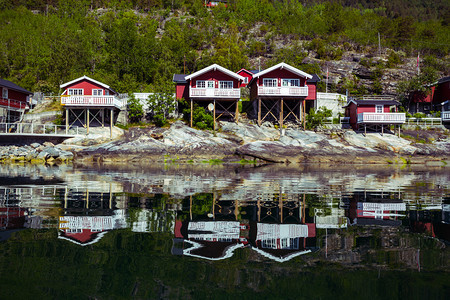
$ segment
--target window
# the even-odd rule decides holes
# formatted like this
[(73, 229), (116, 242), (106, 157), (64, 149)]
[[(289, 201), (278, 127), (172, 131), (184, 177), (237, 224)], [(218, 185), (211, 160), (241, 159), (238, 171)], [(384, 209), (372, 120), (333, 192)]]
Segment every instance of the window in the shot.
[(4, 99), (8, 99), (8, 89), (3, 87), (2, 90), (2, 98)]
[(300, 86), (300, 80), (298, 79), (282, 79), (282, 85), (283, 87), (292, 86), (298, 86), (296, 87)]
[(92, 89), (92, 95), (97, 96), (102, 96), (103, 94), (103, 90), (101, 89)]
[(198, 80), (196, 83), (196, 87), (199, 88), (214, 88), (214, 81), (208, 81), (202, 80)]
[(383, 113), (383, 105), (376, 105), (376, 113)]
[(219, 84), (219, 88), (222, 89), (232, 89), (233, 87), (233, 82), (231, 81), (220, 81)]
[(244, 79), (243, 83), (248, 84), (248, 80), (249, 78), (248, 77), (244, 77)]
[(277, 85), (277, 79), (273, 78), (264, 78), (263, 81), (263, 86), (268, 87), (276, 87)]
[(68, 89), (68, 95), (83, 95), (83, 89)]

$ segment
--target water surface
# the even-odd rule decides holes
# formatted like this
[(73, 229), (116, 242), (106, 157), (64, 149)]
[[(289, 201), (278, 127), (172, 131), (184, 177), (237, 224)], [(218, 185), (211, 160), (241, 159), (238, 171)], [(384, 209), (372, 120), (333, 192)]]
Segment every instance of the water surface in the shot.
[(0, 165), (0, 295), (1, 299), (44, 298), (234, 298), (363, 298), (448, 298), (450, 291), (449, 261), (450, 221), (450, 173), (447, 168), (437, 168), (377, 166), (259, 166), (160, 165), (141, 167), (97, 167)]

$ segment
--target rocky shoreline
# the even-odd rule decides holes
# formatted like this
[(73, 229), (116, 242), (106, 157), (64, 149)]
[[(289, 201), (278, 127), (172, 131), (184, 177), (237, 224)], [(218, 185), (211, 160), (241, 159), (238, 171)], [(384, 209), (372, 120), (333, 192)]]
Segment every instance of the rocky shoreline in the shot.
[(450, 144), (449, 131), (443, 128), (431, 130), (404, 131), (402, 137), (391, 134), (369, 133), (365, 136), (352, 130), (332, 129), (321, 130), (317, 132), (303, 130), (293, 125), (281, 131), (268, 122), (260, 127), (251, 123), (220, 122), (218, 132), (196, 130), (187, 126), (182, 121), (177, 121), (168, 128), (151, 127), (133, 128), (126, 131), (115, 129), (115, 139), (107, 140), (101, 132), (93, 133), (88, 136), (69, 139), (58, 145), (54, 145), (48, 142), (19, 146), (0, 146), (0, 161), (7, 162), (55, 163), (72, 161), (82, 163), (136, 163), (140, 164), (163, 163), (195, 163), (199, 162), (220, 163), (291, 163), (295, 164), (310, 163), (376, 164), (423, 164), (437, 166), (446, 166), (450, 161)]

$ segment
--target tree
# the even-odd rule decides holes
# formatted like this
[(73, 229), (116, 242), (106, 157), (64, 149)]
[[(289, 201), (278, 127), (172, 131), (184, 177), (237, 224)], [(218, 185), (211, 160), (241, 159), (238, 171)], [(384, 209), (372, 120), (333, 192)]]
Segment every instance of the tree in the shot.
[(128, 117), (131, 122), (134, 123), (140, 122), (144, 114), (143, 107), (139, 100), (135, 98), (134, 94), (130, 93), (130, 96), (128, 100)]
[(155, 92), (148, 97), (147, 101), (152, 119), (156, 125), (161, 127), (167, 125), (170, 114), (175, 112), (177, 108), (177, 102), (174, 95), (167, 87), (164, 91)]
[(309, 129), (313, 129), (319, 126), (323, 125), (324, 121), (328, 118), (332, 116), (332, 112), (331, 110), (326, 108), (327, 107), (321, 107), (316, 111), (315, 112), (312, 108), (306, 117), (306, 128)]

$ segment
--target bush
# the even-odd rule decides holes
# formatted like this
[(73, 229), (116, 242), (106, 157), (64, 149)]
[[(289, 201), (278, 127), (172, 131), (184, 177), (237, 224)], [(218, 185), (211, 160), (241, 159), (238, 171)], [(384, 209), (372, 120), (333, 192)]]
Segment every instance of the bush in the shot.
[(419, 113), (416, 113), (412, 116), (417, 119), (421, 119), (426, 117), (427, 116), (423, 113), (417, 112)]
[[(192, 117), (193, 121), (193, 127), (194, 127), (201, 130), (213, 129), (214, 127), (214, 119), (211, 113), (207, 112), (206, 109), (196, 104), (194, 104)], [(182, 104), (184, 108), (182, 111), (183, 111), (183, 117), (185, 121), (189, 123), (190, 121), (190, 113), (191, 115), (190, 105), (186, 101), (182, 101)]]
[(142, 118), (144, 114), (143, 107), (139, 100), (135, 98), (134, 94), (130, 93), (131, 96), (129, 97), (128, 102), (128, 116), (129, 120), (131, 123), (135, 123), (139, 122)]
[(321, 107), (316, 111), (315, 112), (312, 108), (306, 117), (306, 128), (309, 129), (313, 129), (319, 126), (323, 125), (324, 121), (328, 118), (332, 116), (332, 112), (331, 110), (326, 108), (327, 107)]
[(162, 92), (158, 93), (154, 93), (148, 96), (147, 102), (151, 111), (151, 117), (153, 121), (157, 126), (161, 127), (167, 125), (169, 116), (171, 113), (175, 112), (177, 104), (173, 93), (167, 92)]

